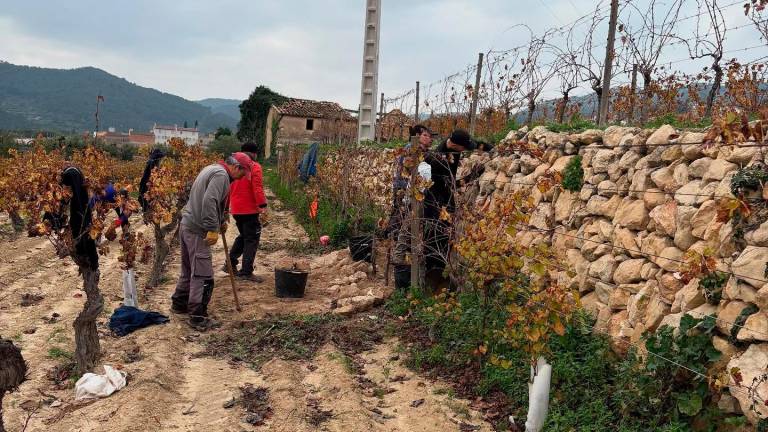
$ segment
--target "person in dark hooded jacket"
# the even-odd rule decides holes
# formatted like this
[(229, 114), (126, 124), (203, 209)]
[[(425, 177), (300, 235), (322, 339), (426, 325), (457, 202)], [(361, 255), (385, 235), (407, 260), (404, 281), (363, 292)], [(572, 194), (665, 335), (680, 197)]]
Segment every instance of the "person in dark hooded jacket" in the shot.
[(90, 202), (88, 191), (85, 185), (85, 180), (81, 170), (73, 166), (67, 168), (62, 172), (61, 179), (61, 184), (70, 188), (72, 192), (72, 196), (69, 201), (70, 210), (69, 215), (69, 224), (73, 239), (75, 242), (75, 251), (77, 256), (85, 260), (85, 265), (94, 270), (98, 270), (98, 254), (95, 241), (91, 237), (88, 232), (90, 228), (92, 218)]
[(144, 212), (148, 211), (149, 203), (144, 197), (145, 194), (148, 190), (148, 183), (153, 169), (159, 166), (161, 159), (165, 157), (165, 153), (160, 149), (154, 149), (150, 154), (140, 181), (139, 190), (139, 196), (138, 200), (141, 205)]
[(457, 129), (452, 132), (449, 138), (442, 142), (434, 152), (429, 152), (425, 157), (425, 162), (430, 166), (432, 185), (425, 191), (424, 206), (424, 230), (425, 266), (427, 283), (434, 288), (443, 288), (446, 281), (442, 275), (447, 263), (449, 248), (450, 218), (441, 217), (446, 212), (449, 216), (455, 212), (455, 192), (457, 188), (456, 176), (462, 152), (475, 149), (475, 144), (466, 130)]

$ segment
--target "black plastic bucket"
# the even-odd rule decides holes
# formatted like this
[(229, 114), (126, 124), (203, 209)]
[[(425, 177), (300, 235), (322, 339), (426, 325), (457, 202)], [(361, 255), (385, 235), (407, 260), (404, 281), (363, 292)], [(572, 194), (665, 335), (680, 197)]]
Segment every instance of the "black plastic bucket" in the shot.
[(357, 236), (349, 239), (349, 247), (352, 259), (355, 261), (361, 261), (372, 262), (372, 258), (373, 236), (369, 235), (364, 236)]
[(405, 264), (407, 265), (394, 265), (394, 280), (396, 290), (405, 291), (410, 287), (411, 283), (411, 265)]
[(275, 296), (279, 298), (300, 298), (304, 297), (308, 274), (309, 273), (296, 270), (285, 270), (275, 269)]

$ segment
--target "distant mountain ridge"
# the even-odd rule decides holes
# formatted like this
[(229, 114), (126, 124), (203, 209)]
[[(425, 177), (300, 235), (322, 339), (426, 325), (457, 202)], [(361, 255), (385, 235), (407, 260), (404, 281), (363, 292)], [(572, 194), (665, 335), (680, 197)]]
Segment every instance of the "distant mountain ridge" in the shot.
[(100, 94), (105, 98), (99, 109), (100, 130), (105, 130), (110, 127), (120, 130), (150, 131), (154, 123), (183, 125), (185, 121), (191, 128), (197, 120), (201, 132), (211, 132), (222, 126), (236, 129), (239, 118), (239, 110), (236, 117), (230, 116), (229, 103), (222, 103), (224, 108), (218, 109), (150, 88), (140, 86), (96, 68), (58, 69), (22, 66), (0, 61), (0, 130), (38, 130), (79, 133), (83, 131), (95, 129), (96, 97)]
[(210, 108), (214, 114), (223, 114), (238, 120), (240, 119), (240, 110), (239, 106), (242, 101), (233, 99), (211, 98), (200, 100), (197, 103)]

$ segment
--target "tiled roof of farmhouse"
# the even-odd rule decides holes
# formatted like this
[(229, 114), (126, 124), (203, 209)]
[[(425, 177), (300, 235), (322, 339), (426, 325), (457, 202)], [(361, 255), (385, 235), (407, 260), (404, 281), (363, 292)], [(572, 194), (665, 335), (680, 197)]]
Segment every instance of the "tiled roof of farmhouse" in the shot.
[(294, 98), (291, 98), (282, 104), (276, 107), (277, 112), (284, 115), (299, 117), (320, 118), (331, 118), (352, 119), (352, 116), (336, 102), (318, 101)]

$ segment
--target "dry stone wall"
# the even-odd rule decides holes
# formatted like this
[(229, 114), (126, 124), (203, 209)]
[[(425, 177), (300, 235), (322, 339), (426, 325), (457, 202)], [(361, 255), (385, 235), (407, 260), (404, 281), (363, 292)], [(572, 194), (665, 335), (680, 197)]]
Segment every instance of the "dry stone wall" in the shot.
[[(562, 255), (575, 276), (569, 277), (566, 271), (554, 270), (556, 278), (581, 292), (583, 305), (598, 317), (596, 330), (606, 332), (616, 339), (640, 344), (643, 334), (664, 325), (679, 326), (681, 317), (687, 313), (697, 317), (716, 314), (719, 335), (715, 337), (715, 345), (730, 364), (741, 368), (745, 380), (768, 372), (768, 339), (768, 286), (765, 275), (768, 262), (768, 221), (745, 233), (746, 246), (739, 247), (731, 223), (717, 222), (718, 201), (731, 197), (731, 179), (741, 167), (768, 163), (765, 150), (761, 147), (703, 146), (704, 133), (678, 131), (669, 125), (655, 130), (617, 127), (574, 134), (555, 133), (542, 128), (511, 132), (507, 139), (524, 139), (544, 150), (543, 161), (526, 155), (473, 155), (463, 163), (462, 171), (483, 163), (486, 170), (480, 180), (479, 206), (506, 193), (529, 190), (538, 206), (530, 221), (530, 230), (518, 234), (520, 242), (548, 241)], [(686, 251), (714, 252), (720, 271), (731, 273), (719, 302), (708, 302), (697, 279), (684, 285), (679, 274)], [(533, 185), (547, 170), (562, 171), (576, 154), (582, 157), (584, 184), (580, 191), (553, 190), (543, 194)], [(732, 391), (743, 411), (755, 421), (746, 391)], [(752, 304), (761, 310), (750, 316), (742, 327), (733, 328), (741, 312)], [(768, 385), (762, 384), (759, 393), (763, 399), (768, 398)], [(728, 340), (733, 335), (746, 345), (736, 346)]]
[[(723, 355), (722, 365), (740, 368), (744, 385), (768, 372), (768, 221), (760, 220), (738, 240), (731, 222), (719, 222), (717, 216), (721, 200), (732, 199), (731, 179), (743, 167), (768, 164), (768, 149), (757, 146), (703, 146), (704, 132), (680, 131), (668, 125), (655, 130), (621, 127), (585, 131), (577, 134), (555, 133), (541, 127), (510, 132), (506, 139), (534, 143), (544, 154), (540, 159), (526, 154), (475, 154), (462, 161), (459, 178), (481, 163), (485, 169), (479, 181), (478, 205), (486, 205), (503, 195), (519, 191), (529, 192), (537, 205), (528, 227), (518, 233), (518, 242), (547, 242), (563, 257), (564, 267), (552, 269), (553, 277), (579, 291), (585, 308), (597, 316), (596, 331), (607, 333), (617, 341), (616, 348), (642, 344), (642, 336), (664, 325), (678, 327), (684, 313), (697, 317), (716, 315), (718, 333), (712, 342)], [(715, 255), (719, 270), (728, 276), (719, 301), (708, 300), (697, 278), (685, 284), (679, 275), (688, 250)], [(383, 207), (389, 203), (393, 153), (385, 152), (374, 165), (364, 156), (352, 177), (375, 183), (375, 196)], [(538, 179), (550, 171), (562, 172), (576, 154), (582, 157), (584, 187), (574, 192), (553, 188), (544, 194), (535, 186)], [(749, 409), (754, 404), (747, 391), (732, 381), (732, 396), (724, 393), (720, 407), (729, 412), (743, 411), (754, 423), (758, 416)], [(759, 309), (740, 326), (738, 322), (746, 308)], [(758, 386), (756, 396), (768, 401), (768, 384)], [(756, 404), (762, 416), (768, 418), (768, 407), (763, 403)], [(765, 205), (760, 192), (750, 197)]]

